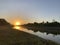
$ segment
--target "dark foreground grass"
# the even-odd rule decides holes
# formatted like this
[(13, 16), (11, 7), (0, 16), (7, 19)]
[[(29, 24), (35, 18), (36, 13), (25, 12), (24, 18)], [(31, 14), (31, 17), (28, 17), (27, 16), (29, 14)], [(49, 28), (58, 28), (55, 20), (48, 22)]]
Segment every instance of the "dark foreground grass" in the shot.
[(34, 35), (24, 32), (18, 30), (12, 29), (8, 29), (4, 30), (0, 29), (0, 45), (59, 45), (51, 41), (43, 39)]

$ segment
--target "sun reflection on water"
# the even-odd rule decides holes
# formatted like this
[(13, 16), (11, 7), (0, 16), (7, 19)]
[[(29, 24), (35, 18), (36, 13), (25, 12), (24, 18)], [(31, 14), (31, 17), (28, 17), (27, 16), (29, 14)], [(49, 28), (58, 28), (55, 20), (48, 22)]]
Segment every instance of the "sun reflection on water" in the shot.
[(16, 29), (20, 29), (20, 27), (19, 26), (15, 26), (12, 28)]
[(15, 26), (12, 28), (20, 30), (24, 30), (24, 28), (20, 26)]
[(15, 29), (22, 31), (26, 31), (25, 28), (24, 28), (20, 26), (16, 26), (16, 25), (12, 28)]
[(29, 33), (32, 33), (34, 31), (30, 30), (29, 30), (20, 26), (14, 26), (13, 29), (16, 29), (22, 31)]

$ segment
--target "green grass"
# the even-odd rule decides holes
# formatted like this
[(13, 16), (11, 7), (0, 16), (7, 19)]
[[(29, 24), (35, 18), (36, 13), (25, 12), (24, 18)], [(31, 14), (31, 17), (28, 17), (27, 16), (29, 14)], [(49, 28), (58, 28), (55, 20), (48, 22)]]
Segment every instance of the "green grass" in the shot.
[(13, 29), (8, 29), (4, 30), (0, 29), (0, 45), (59, 45), (49, 40), (46, 40), (36, 36), (28, 33), (17, 30)]

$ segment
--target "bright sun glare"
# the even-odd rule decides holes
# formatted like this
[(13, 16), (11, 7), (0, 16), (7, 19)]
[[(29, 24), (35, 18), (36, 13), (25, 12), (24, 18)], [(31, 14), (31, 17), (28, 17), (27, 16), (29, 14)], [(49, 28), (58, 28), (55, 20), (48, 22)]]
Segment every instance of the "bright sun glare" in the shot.
[(15, 25), (21, 25), (21, 23), (20, 22), (16, 22)]
[(20, 29), (19, 25), (20, 25), (22, 24), (18, 21), (16, 22), (15, 23), (13, 28), (16, 29)]

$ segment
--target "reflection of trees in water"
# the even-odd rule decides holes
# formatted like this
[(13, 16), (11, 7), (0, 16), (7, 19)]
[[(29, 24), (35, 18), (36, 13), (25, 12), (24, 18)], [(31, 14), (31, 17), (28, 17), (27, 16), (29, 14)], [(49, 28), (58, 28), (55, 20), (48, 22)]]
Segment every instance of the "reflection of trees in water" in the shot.
[(54, 35), (60, 34), (60, 32), (56, 30), (51, 31), (53, 30), (47, 30), (46, 28), (46, 31), (43, 27), (42, 29), (30, 28), (27, 27), (28, 30), (33, 30), (34, 32), (38, 32), (39, 31), (43, 33), (46, 32), (47, 34), (51, 33), (52, 34), (56, 34)]
[(47, 21), (45, 24), (44, 21), (41, 23), (37, 23), (37, 22), (25, 24), (23, 25), (22, 26), (30, 30), (33, 30), (35, 32), (39, 31), (42, 32), (46, 32), (47, 34), (51, 33), (56, 35), (59, 34), (60, 34), (60, 23), (56, 21), (51, 22), (51, 23)]

